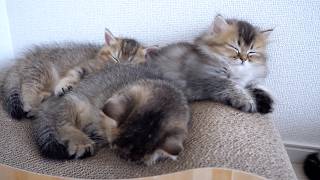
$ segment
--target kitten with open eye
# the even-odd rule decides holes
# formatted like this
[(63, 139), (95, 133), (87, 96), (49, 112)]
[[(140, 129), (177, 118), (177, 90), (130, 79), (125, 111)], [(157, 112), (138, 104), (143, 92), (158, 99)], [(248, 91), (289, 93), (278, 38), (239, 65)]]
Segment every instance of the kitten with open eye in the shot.
[(38, 106), (43, 101), (52, 94), (58, 95), (62, 95), (67, 91), (71, 90), (78, 83), (80, 79), (86, 75), (104, 68), (106, 64), (114, 62), (121, 63), (127, 62), (134, 63), (141, 63), (144, 59), (144, 49), (142, 45), (133, 39), (118, 38), (113, 36), (110, 31), (106, 30), (105, 37), (105, 45), (103, 46), (92, 44), (84, 44), (72, 43), (49, 45), (36, 46), (29, 51), (23, 54), (23, 56), (17, 59), (16, 63), (8, 72), (3, 86), (4, 100), (4, 106), (8, 113), (15, 119), (20, 119), (26, 116), (34, 116), (32, 110)]
[(166, 78), (170, 79), (177, 83), (183, 89), (189, 101), (204, 100), (208, 99), (224, 103), (246, 112), (253, 112), (268, 113), (272, 111), (273, 99), (265, 88), (260, 85), (267, 75), (266, 47), (269, 34), (271, 30), (261, 30), (247, 22), (233, 19), (227, 20), (217, 14), (210, 29), (199, 37), (195, 39), (194, 43), (182, 43), (172, 44), (155, 51), (150, 51), (147, 55), (147, 62), (156, 68), (160, 68)]

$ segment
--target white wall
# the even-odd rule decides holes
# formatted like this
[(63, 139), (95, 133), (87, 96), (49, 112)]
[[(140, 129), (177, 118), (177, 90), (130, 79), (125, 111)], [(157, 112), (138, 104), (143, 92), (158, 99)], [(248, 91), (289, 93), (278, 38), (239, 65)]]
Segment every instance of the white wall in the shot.
[(274, 93), (277, 99), (277, 106), (274, 115), (274, 120), (280, 131), (284, 140), (296, 144), (304, 144), (314, 146), (320, 146), (320, 98), (319, 94), (320, 88), (320, 35), (319, 31), (320, 25), (320, 2), (315, 0), (311, 1), (299, 1), (283, 0), (257, 1), (245, 0), (241, 1), (223, 0), (195, 0), (191, 1), (175, 0), (150, 1), (146, 0), (111, 0), (107, 1), (95, 0), (88, 1), (84, 0), (50, 0), (46, 1), (34, 0), (11, 0), (7, 2), (13, 47), (15, 54), (19, 53), (22, 49), (34, 43), (70, 40), (103, 42), (103, 27), (108, 27), (117, 35), (122, 35), (136, 38), (147, 44), (167, 43), (182, 40), (190, 40), (209, 25), (216, 13), (220, 13), (228, 17), (236, 17), (245, 19), (255, 24), (266, 28), (275, 27), (272, 37), (272, 42), (269, 49), (270, 55), (270, 75), (267, 84)]
[(9, 59), (13, 57), (13, 52), (12, 48), (10, 32), (6, 6), (6, 1), (4, 0), (0, 0), (0, 24), (1, 22), (0, 29), (0, 67), (1, 67), (7, 64), (9, 62), (8, 58)]

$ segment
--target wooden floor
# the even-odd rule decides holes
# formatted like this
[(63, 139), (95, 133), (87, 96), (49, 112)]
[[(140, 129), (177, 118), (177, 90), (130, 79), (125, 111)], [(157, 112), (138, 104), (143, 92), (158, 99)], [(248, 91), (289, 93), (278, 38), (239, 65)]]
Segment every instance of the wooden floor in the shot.
[[(228, 169), (216, 168), (201, 168), (199, 169), (193, 169), (164, 175), (151, 177), (139, 178), (131, 179), (134, 180), (201, 180), (258, 180), (266, 180), (265, 178), (255, 175), (240, 171)], [(0, 180), (78, 180), (74, 178), (70, 178), (53, 176), (44, 175), (18, 169), (14, 168), (4, 165), (0, 165)]]

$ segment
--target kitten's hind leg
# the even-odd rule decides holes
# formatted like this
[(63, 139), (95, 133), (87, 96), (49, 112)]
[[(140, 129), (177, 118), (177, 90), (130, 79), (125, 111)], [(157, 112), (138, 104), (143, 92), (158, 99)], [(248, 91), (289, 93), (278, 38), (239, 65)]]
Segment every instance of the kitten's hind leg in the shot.
[[(40, 102), (42, 102), (46, 100), (47, 98), (51, 96), (51, 93), (50, 92), (42, 91), (44, 92), (40, 92), (38, 97)], [(38, 111), (36, 107), (32, 108), (31, 110), (27, 111), (26, 117), (30, 119), (35, 118), (37, 114), (37, 110)]]
[[(46, 64), (38, 64), (38, 66), (34, 65), (36, 67), (32, 67), (32, 71), (28, 71), (26, 75), (23, 78), (22, 84), (21, 87), (22, 91), (23, 109), (26, 113), (30, 112), (33, 108), (37, 108), (45, 99), (51, 95), (51, 90), (53, 83), (54, 85), (59, 76), (57, 71), (56, 70), (53, 66), (54, 65)], [(28, 113), (27, 116), (28, 118)]]

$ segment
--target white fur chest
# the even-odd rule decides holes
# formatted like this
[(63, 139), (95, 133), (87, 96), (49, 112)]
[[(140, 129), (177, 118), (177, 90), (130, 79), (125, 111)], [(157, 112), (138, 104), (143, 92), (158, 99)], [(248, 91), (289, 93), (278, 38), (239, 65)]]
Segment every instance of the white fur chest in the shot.
[(231, 73), (231, 79), (239, 84), (244, 87), (249, 84), (256, 83), (258, 83), (263, 80), (266, 76), (266, 69), (264, 66), (260, 65), (256, 65), (248, 62), (244, 62), (243, 64), (239, 63), (240, 64), (236, 64), (230, 65)]

